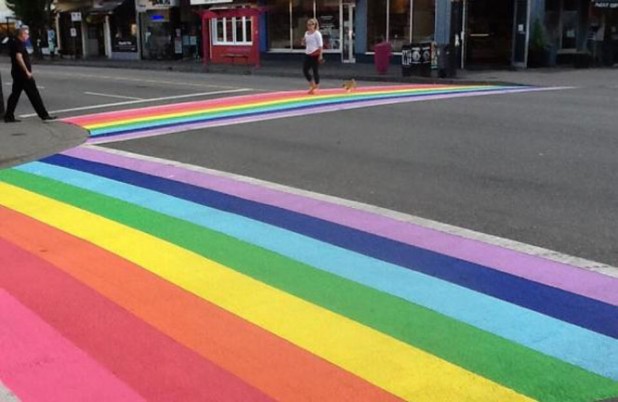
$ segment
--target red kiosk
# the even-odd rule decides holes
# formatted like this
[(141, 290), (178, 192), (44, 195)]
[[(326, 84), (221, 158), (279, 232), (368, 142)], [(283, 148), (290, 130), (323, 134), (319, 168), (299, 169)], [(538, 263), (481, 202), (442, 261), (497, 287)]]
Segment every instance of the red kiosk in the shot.
[(234, 64), (238, 62), (250, 65), (260, 66), (259, 37), (259, 21), (260, 9), (247, 7), (243, 8), (215, 9), (201, 11), (204, 63), (223, 64)]

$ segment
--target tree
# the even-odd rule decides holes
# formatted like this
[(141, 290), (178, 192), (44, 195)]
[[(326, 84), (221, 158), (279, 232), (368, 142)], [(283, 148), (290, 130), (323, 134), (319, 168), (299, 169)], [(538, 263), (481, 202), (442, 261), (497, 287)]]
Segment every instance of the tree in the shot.
[(38, 40), (46, 41), (46, 31), (51, 25), (51, 18), (52, 14), (51, 7), (53, 0), (6, 0), (6, 4), (9, 9), (12, 10), (17, 18), (30, 27), (31, 42), (38, 53)]

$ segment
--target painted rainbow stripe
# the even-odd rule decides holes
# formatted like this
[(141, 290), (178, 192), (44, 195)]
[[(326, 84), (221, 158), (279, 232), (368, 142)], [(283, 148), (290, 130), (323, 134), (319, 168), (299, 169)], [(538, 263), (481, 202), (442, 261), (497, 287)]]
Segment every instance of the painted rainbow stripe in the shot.
[[(153, 399), (178, 391), (184, 400), (442, 400), (594, 400), (618, 395), (617, 279), (483, 244), (474, 246), (452, 236), (374, 214), (161, 161), (87, 146), (0, 173), (0, 284), (7, 294), (0, 294), (0, 313), (7, 311), (6, 321), (32, 326), (50, 325), (56, 335), (23, 340), (0, 329), (0, 339), (52, 348), (47, 338), (73, 347), (67, 353), (87, 353), (90, 360), (62, 366), (62, 378), (71, 378), (91, 366), (87, 380), (71, 390), (82, 393), (99, 386), (128, 400)], [(40, 388), (54, 379), (54, 366), (27, 375), (51, 380), (26, 382), (0, 360), (0, 379), (18, 395), (60, 396), (68, 385), (51, 390)], [(444, 243), (484, 249), (475, 262), (459, 258), (458, 246), (445, 253), (433, 249)], [(489, 264), (494, 253), (508, 261), (497, 268)], [(420, 231), (431, 237), (430, 244), (417, 245)], [(113, 372), (121, 382), (111, 383), (106, 372)], [(528, 266), (508, 265), (523, 258)]]
[[(322, 401), (593, 401), (618, 396), (618, 279), (432, 229), (293, 190), (191, 166), (87, 145), (0, 173), (0, 321), (11, 325), (0, 325), (0, 395), (11, 392), (24, 400), (82, 400), (93, 394), (114, 401), (162, 400), (207, 401), (317, 400)], [(138, 119), (138, 113), (181, 113), (186, 104), (82, 117), (82, 124), (91, 127)]]
[(293, 91), (241, 96), (219, 99), (184, 103), (74, 117), (64, 120), (87, 128), (91, 133), (90, 143), (101, 143), (164, 134), (171, 134), (195, 129), (311, 114), (398, 103), (507, 93), (526, 92), (547, 89), (522, 86), (509, 87), (488, 85), (476, 86), (446, 85), (406, 85), (404, 86), (384, 86), (360, 88), (356, 91), (348, 93), (340, 89), (328, 89), (315, 96), (308, 96), (305, 92)]

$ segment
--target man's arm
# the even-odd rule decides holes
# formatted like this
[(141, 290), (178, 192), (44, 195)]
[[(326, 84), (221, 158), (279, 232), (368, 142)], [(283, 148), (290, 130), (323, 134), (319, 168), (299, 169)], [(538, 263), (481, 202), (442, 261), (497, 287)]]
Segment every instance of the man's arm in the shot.
[(27, 78), (30, 79), (32, 78), (32, 73), (29, 71), (28, 70), (23, 58), (23, 56), (21, 53), (17, 53), (16, 55), (16, 59), (17, 63), (24, 72)]

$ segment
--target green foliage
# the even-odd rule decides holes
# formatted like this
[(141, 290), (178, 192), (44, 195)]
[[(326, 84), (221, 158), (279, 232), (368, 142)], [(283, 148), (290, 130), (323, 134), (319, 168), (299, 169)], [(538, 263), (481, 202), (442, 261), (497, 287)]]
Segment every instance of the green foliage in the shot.
[(530, 50), (545, 50), (548, 46), (548, 42), (546, 36), (544, 27), (539, 18), (537, 18), (534, 23), (532, 28), (529, 46)]

